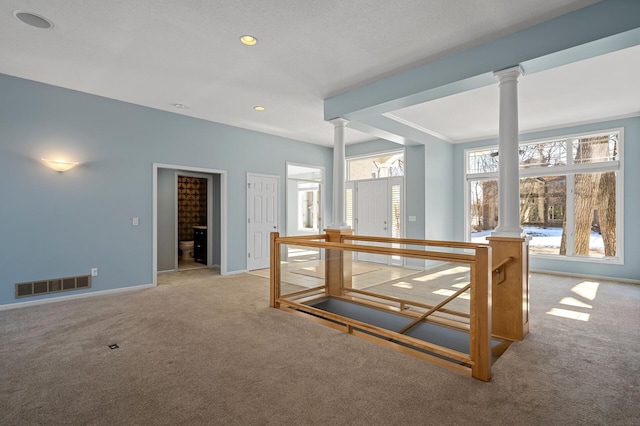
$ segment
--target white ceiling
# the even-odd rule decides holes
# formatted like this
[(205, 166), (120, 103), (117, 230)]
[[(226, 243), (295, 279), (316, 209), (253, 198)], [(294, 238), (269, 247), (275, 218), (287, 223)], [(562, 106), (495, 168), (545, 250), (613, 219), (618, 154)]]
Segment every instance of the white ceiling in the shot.
[[(327, 146), (333, 145), (333, 126), (323, 120), (323, 99), (387, 76), (516, 31), (591, 4), (595, 0), (498, 0), (454, 1), (432, 0), (276, 0), (179, 0), (134, 1), (128, 0), (1, 0), (0, 5), (0, 73), (7, 74), (171, 112)], [(603, 117), (627, 115), (638, 111), (638, 89), (626, 83), (630, 75), (638, 75), (640, 51), (636, 47), (610, 55), (527, 76), (521, 80), (520, 108), (522, 129), (535, 129)], [(391, 113), (455, 142), (497, 134), (497, 85), (448, 97)], [(56, 26), (47, 31), (27, 26), (13, 16), (15, 10), (31, 11), (49, 18)], [(346, 143), (368, 140), (371, 136), (348, 128)], [(240, 45), (239, 36), (250, 33), (260, 40), (255, 47)], [(265, 105), (266, 112), (253, 111), (254, 105)], [(188, 109), (176, 110), (174, 103), (186, 104)], [(611, 60), (626, 65), (613, 67)]]
[[(533, 74), (521, 77), (518, 84), (519, 114), (519, 126), (521, 133), (579, 124), (640, 114), (640, 85), (635, 82), (635, 76), (640, 75), (640, 46), (629, 48)], [(410, 123), (453, 143), (484, 139), (496, 136), (498, 132), (499, 100), (499, 88), (495, 85), (472, 90), (392, 112), (387, 115)]]

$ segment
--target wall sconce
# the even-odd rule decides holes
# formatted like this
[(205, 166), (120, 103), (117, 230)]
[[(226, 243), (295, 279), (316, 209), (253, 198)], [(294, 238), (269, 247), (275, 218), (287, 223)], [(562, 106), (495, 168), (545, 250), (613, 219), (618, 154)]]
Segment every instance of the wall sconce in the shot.
[(49, 167), (54, 170), (61, 173), (69, 170), (79, 164), (78, 162), (70, 162), (62, 160), (49, 160), (42, 158), (42, 162), (43, 160), (48, 166)]

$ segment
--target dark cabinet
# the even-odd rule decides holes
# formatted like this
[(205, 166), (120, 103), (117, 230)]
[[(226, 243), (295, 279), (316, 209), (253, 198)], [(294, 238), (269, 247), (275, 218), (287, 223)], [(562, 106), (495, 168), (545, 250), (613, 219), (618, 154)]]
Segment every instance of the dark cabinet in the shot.
[(206, 226), (199, 226), (194, 228), (194, 261), (200, 263), (207, 264), (207, 230)]

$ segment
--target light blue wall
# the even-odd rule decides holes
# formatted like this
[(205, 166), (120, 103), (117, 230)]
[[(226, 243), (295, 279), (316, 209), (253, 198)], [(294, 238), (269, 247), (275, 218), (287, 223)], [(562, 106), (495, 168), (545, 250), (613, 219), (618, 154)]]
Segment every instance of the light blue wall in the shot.
[[(92, 267), (99, 267), (99, 276), (94, 278), (91, 292), (152, 283), (152, 164), (159, 163), (223, 170), (227, 170), (228, 256), (228, 272), (243, 271), (246, 265), (246, 172), (280, 175), (280, 211), (284, 217), (285, 161), (324, 166), (327, 172), (327, 200), (331, 200), (332, 150), (327, 148), (94, 96), (0, 74), (0, 216), (3, 220), (0, 224), (0, 305), (42, 298), (14, 299), (14, 284), (18, 282), (88, 274)], [(64, 153), (82, 164), (67, 173), (60, 174), (45, 167), (39, 159)], [(131, 226), (133, 216), (140, 218), (140, 227)]]
[(447, 142), (435, 138), (425, 146), (425, 169), (426, 233), (426, 240), (454, 240), (454, 218), (453, 213), (455, 188), (453, 184), (454, 180), (453, 161), (453, 146)]
[[(640, 180), (640, 117), (589, 124), (521, 135), (520, 140), (524, 141), (540, 139), (587, 132), (595, 132), (620, 127), (624, 129), (624, 265), (614, 265), (591, 262), (541, 259), (531, 256), (531, 269), (569, 273), (611, 277), (635, 280), (640, 280), (640, 222), (637, 215), (640, 210), (640, 191), (638, 187)], [(456, 190), (453, 213), (456, 225), (454, 239), (461, 240), (465, 238), (464, 230), (464, 149), (498, 144), (497, 138), (454, 146), (454, 182)]]
[[(425, 234), (424, 222), (425, 212), (425, 204), (424, 200), (425, 188), (425, 177), (424, 146), (404, 146), (385, 140), (379, 139), (372, 141), (349, 145), (346, 146), (345, 151), (347, 157), (364, 155), (406, 148), (405, 157), (406, 164), (405, 189), (406, 198), (405, 203), (406, 212), (405, 217), (406, 228), (405, 236), (408, 238), (414, 238), (423, 239)], [(408, 222), (408, 216), (416, 216), (416, 222)]]

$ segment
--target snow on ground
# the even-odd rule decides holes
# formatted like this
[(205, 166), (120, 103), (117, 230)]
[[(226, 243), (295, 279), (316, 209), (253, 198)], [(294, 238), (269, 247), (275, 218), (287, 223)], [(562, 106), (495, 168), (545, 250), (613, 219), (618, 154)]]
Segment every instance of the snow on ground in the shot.
[[(530, 249), (541, 248), (554, 248), (559, 249), (562, 235), (562, 228), (550, 228), (528, 227), (523, 227), (524, 232), (533, 238), (529, 243)], [(590, 243), (589, 247), (591, 251), (604, 251), (604, 246), (602, 236), (596, 232), (592, 231), (590, 237)], [(484, 231), (471, 233), (471, 242), (486, 243), (486, 237), (491, 235), (492, 230), (488, 230)]]

